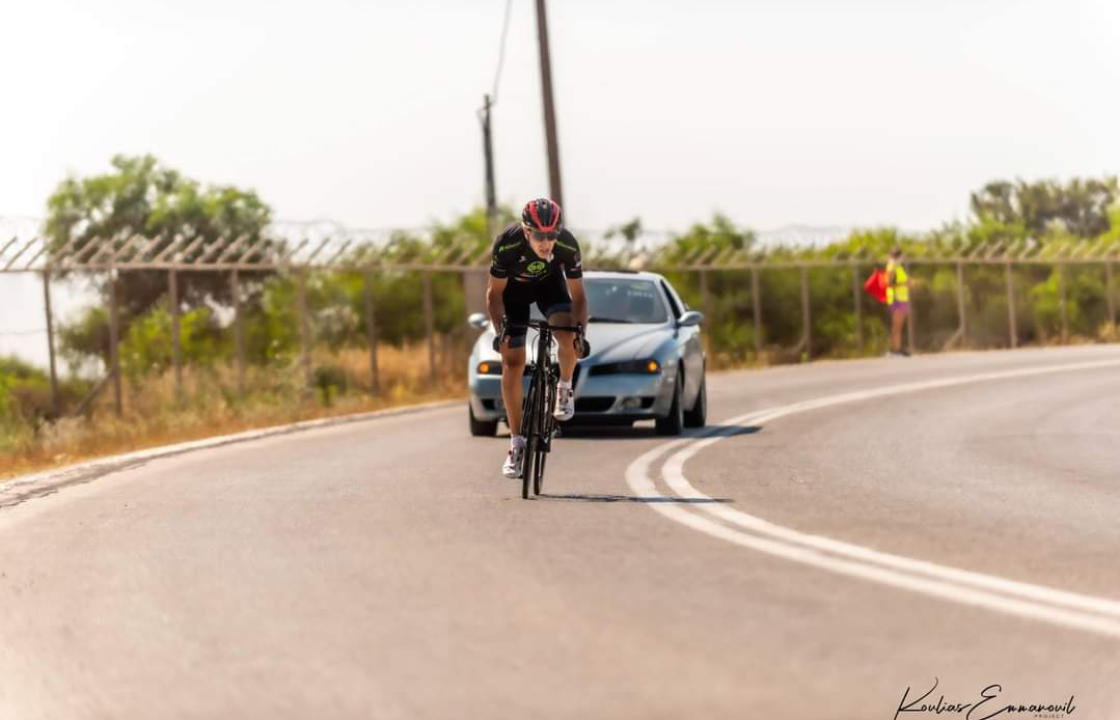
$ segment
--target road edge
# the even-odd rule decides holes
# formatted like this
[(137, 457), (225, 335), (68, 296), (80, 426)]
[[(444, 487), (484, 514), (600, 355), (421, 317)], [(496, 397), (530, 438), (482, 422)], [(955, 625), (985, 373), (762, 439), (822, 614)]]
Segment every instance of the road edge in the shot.
[(66, 486), (88, 482), (100, 477), (152, 460), (205, 449), (309, 430), (343, 425), (452, 407), (463, 403), (461, 398), (352, 414), (307, 420), (155, 447), (97, 458), (61, 467), (13, 477), (0, 482), (0, 509), (19, 503), (29, 498), (50, 494)]

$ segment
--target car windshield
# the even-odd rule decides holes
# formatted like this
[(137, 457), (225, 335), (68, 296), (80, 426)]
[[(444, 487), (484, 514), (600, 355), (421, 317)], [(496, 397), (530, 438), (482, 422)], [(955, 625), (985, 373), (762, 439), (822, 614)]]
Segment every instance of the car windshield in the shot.
[(627, 279), (586, 278), (585, 283), (591, 323), (614, 323), (657, 324), (666, 322), (667, 314), (656, 285), (651, 281)]

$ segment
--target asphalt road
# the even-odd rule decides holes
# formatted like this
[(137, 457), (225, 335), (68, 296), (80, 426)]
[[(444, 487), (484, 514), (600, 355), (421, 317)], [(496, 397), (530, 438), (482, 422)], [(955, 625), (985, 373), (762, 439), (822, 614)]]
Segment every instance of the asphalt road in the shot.
[(0, 718), (948, 718), (985, 718), (1008, 704), (1065, 706), (1045, 713), (1005, 712), (995, 717), (1118, 718), (1120, 709), (1120, 345), (826, 363), (710, 376), (712, 434), (670, 443), (645, 428), (596, 434), (570, 433), (555, 444), (542, 499), (520, 500), (520, 485), (499, 475), (507, 441), (468, 437), (465, 407), (433, 410), (281, 436), (154, 460), (0, 508)]

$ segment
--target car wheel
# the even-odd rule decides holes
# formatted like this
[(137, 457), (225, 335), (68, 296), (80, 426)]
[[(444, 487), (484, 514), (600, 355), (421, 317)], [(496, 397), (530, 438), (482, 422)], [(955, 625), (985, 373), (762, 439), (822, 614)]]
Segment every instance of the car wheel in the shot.
[(706, 423), (707, 402), (706, 383), (706, 378), (702, 378), (699, 390), (698, 389), (697, 398), (692, 409), (685, 412), (683, 418), (685, 427), (694, 428), (704, 427)]
[(480, 436), (493, 437), (497, 434), (498, 420), (488, 421), (480, 420), (476, 419), (473, 413), (473, 409), (468, 402), (469, 422), (470, 432), (472, 436)]
[(668, 413), (665, 417), (655, 419), (655, 430), (658, 435), (669, 436), (680, 435), (683, 429), (682, 394), (682, 376), (679, 370), (674, 386), (672, 403)]

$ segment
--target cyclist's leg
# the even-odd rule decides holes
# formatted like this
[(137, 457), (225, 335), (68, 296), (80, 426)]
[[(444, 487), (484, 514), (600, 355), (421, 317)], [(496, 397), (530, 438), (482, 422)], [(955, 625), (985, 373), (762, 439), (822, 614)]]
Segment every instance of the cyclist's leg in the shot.
[[(550, 409), (554, 417), (562, 421), (570, 420), (574, 414), (574, 402), (572, 380), (576, 363), (576, 354), (574, 346), (574, 332), (553, 330), (558, 346), (558, 357), (560, 368), (560, 379), (557, 387), (555, 405)], [(571, 311), (572, 304), (566, 281), (562, 273), (557, 273), (554, 277), (544, 282), (541, 292), (537, 299), (538, 306), (551, 325), (571, 326), (573, 322)]]
[[(541, 292), (537, 298), (538, 307), (551, 325), (571, 326), (575, 323), (571, 313), (572, 301), (563, 272), (558, 272), (541, 284)], [(574, 345), (575, 333), (567, 331), (553, 331), (558, 344), (558, 356), (562, 380), (570, 385), (573, 376), (577, 358)]]
[[(525, 344), (527, 329), (523, 327), (508, 329), (508, 336), (501, 346), (502, 364), (502, 395), (510, 430), (512, 436), (518, 436), (521, 431), (523, 388), (523, 377), (526, 360)], [(529, 320), (529, 299), (525, 297), (524, 290), (514, 281), (509, 281), (503, 294), (503, 299), (507, 321), (511, 323), (524, 324)]]

